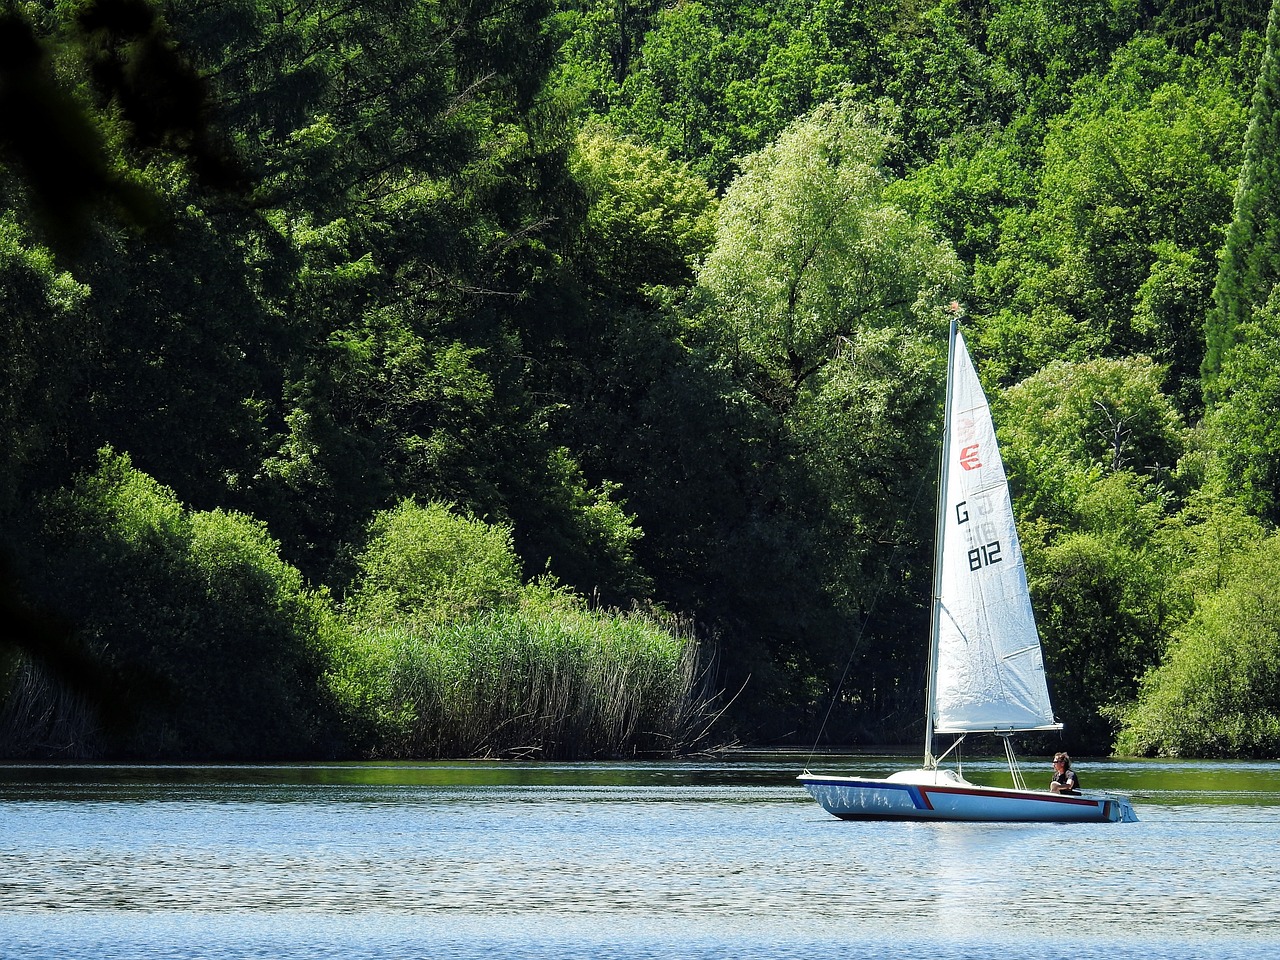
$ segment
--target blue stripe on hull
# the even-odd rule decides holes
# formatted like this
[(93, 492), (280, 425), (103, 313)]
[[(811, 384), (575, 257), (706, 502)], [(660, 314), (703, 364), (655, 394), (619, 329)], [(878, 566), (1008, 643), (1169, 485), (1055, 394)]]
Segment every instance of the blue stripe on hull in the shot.
[(1122, 799), (1088, 797), (950, 784), (919, 784), (892, 781), (801, 776), (800, 780), (819, 803), (834, 816), (847, 820), (864, 819), (935, 820), (989, 822), (1107, 822), (1136, 820), (1131, 807)]

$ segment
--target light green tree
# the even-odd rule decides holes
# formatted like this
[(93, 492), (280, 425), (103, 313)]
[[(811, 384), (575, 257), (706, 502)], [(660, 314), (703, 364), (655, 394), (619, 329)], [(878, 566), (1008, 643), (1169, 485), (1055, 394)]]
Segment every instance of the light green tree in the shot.
[(1106, 474), (1124, 471), (1148, 480), (1168, 479), (1182, 453), (1184, 424), (1172, 400), (1160, 390), (1164, 370), (1146, 357), (1134, 357), (1121, 360), (1098, 359), (1079, 363), (1056, 362), (994, 397), (1006, 467), (1017, 494), (1016, 501), (1023, 518), (1075, 524), (1078, 500), (1095, 481)]
[(360, 578), (347, 604), (353, 617), (362, 627), (422, 629), (441, 622), (514, 603), (521, 584), (519, 563), (512, 546), (510, 529), (456, 513), (446, 504), (434, 503), (421, 506), (408, 499), (392, 509), (378, 513), (371, 524), (369, 541), (359, 560)]
[(1142, 480), (1125, 471), (1094, 480), (1078, 493), (1076, 526), (1046, 541), (1041, 539), (1045, 531), (1033, 525), (1023, 527), (1030, 535), (1024, 539), (1030, 584), (1055, 707), (1075, 743), (1086, 750), (1106, 752), (1114, 739), (1114, 724), (1106, 711), (1134, 697), (1139, 677), (1159, 655), (1173, 614), (1166, 598), (1169, 587), (1164, 553), (1150, 547), (1150, 538), (1161, 518), (1160, 506)]
[(961, 270), (952, 250), (884, 197), (886, 180), (880, 166), (887, 139), (864, 109), (846, 100), (829, 102), (791, 125), (773, 144), (743, 161), (743, 171), (726, 193), (720, 210), (716, 242), (699, 279), (715, 301), (715, 310), (752, 378), (758, 398), (780, 412), (788, 411), (805, 391), (817, 390), (828, 365), (845, 355), (861, 329), (872, 328), (940, 329), (942, 310), (961, 283)]
[(579, 134), (571, 164), (572, 173), (585, 189), (590, 206), (584, 224), (584, 250), (578, 268), (592, 274), (593, 286), (625, 292), (656, 284), (677, 285), (689, 282), (713, 241), (715, 200), (706, 183), (684, 164), (670, 160), (662, 150), (625, 140), (602, 125), (592, 125)]
[(895, 588), (880, 596), (879, 613), (886, 621), (843, 694), (871, 723), (910, 705), (912, 690), (888, 677), (903, 675), (900, 640), (917, 624), (918, 583), (900, 573), (926, 537), (924, 514), (910, 509), (913, 494), (929, 471), (940, 401), (947, 306), (963, 280), (954, 252), (887, 199), (881, 161), (887, 137), (864, 109), (844, 98), (825, 105), (790, 125), (774, 143), (742, 161), (742, 171), (721, 202), (715, 246), (700, 275), (701, 321), (733, 376), (732, 402), (755, 418), (749, 442), (753, 504), (727, 543), (743, 555), (764, 557), (773, 582), (759, 584), (743, 605), (774, 608), (756, 622), (770, 626), (767, 642), (786, 676), (773, 681), (775, 688), (819, 674), (815, 689), (826, 692), (832, 662), (847, 659), (847, 648), (834, 637), (848, 634), (879, 585), (896, 574)]

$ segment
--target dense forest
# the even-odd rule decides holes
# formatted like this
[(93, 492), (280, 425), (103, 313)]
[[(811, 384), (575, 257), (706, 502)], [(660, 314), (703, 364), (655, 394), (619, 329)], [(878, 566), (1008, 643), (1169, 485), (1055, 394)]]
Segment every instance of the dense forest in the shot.
[(956, 300), (1001, 433), (1056, 708), (1072, 751), (1276, 757), (1280, 741), (1280, 241), (1280, 15), (1255, 0), (684, 0), (216, 0), (6, 0), (0, 13), (0, 617), (0, 753), (6, 756), (221, 758), (485, 755), (574, 757), (754, 744), (919, 743), (922, 732), (935, 485), (949, 305)]

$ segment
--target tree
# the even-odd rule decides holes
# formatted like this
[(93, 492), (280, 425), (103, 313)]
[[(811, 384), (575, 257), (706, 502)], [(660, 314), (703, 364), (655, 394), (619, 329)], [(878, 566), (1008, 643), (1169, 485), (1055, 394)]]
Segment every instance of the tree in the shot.
[[(919, 692), (895, 654), (902, 635), (919, 621), (924, 583), (901, 573), (927, 535), (911, 505), (935, 449), (921, 440), (936, 429), (945, 306), (961, 280), (953, 252), (884, 197), (885, 177), (879, 166), (886, 139), (859, 107), (843, 99), (823, 106), (789, 126), (775, 143), (747, 159), (720, 206), (716, 244), (699, 276), (703, 321), (735, 378), (736, 405), (753, 411), (751, 508), (729, 541), (740, 556), (758, 557), (772, 577), (741, 599), (748, 631), (778, 622), (766, 637), (776, 665), (795, 682), (816, 675), (819, 690), (835, 680), (832, 664), (847, 657), (847, 645), (833, 642), (832, 630), (848, 638), (882, 586), (892, 582), (876, 610), (875, 643), (863, 649), (864, 671), (842, 692), (864, 723), (907, 709)], [(785, 696), (812, 709), (815, 693), (792, 687)]]
[(1108, 712), (1134, 697), (1140, 677), (1162, 651), (1164, 632), (1171, 625), (1164, 556), (1148, 543), (1161, 514), (1152, 505), (1149, 492), (1130, 474), (1115, 474), (1096, 483), (1077, 507), (1084, 516), (1081, 529), (1063, 533), (1045, 544), (1034, 534), (1024, 541), (1031, 589), (1055, 707), (1073, 742), (1090, 751), (1109, 751), (1114, 737), (1114, 723)]
[(1254, 310), (1265, 304), (1280, 275), (1280, 225), (1272, 214), (1280, 200), (1280, 2), (1273, 1), (1266, 34), (1266, 46), (1253, 95), (1248, 128), (1244, 141), (1244, 160), (1236, 192), (1234, 210), (1214, 290), (1214, 306), (1206, 321), (1206, 352), (1203, 367), (1207, 393), (1215, 400), (1223, 395), (1217, 380), (1223, 364), (1240, 339), (1239, 326), (1250, 318)]
[(1078, 361), (1101, 355), (1147, 354), (1167, 366), (1170, 392), (1186, 412), (1199, 409), (1200, 319), (1207, 308), (1221, 229), (1226, 224), (1244, 120), (1227, 59), (1182, 57), (1158, 40), (1141, 37), (1117, 52), (1105, 77), (1080, 82), (1070, 108), (1049, 126), (1043, 149), (1043, 166), (1030, 206), (1006, 216), (995, 259), (974, 271), (980, 311), (991, 313), (982, 323), (980, 343), (992, 356), (1002, 381), (1016, 381), (1055, 359)]
[[(94, 324), (84, 305), (89, 291), (68, 272), (59, 269), (48, 251), (31, 243), (24, 230), (9, 217), (0, 217), (0, 365), (0, 435), (6, 438), (0, 460), (0, 514), (17, 509), (31, 489), (41, 484), (32, 474), (60, 443), (65, 443), (74, 419), (77, 388), (89, 374), (85, 360), (76, 361), (78, 345), (89, 339)], [(64, 358), (62, 364), (49, 363), (52, 357)]]
[(1227, 354), (1214, 381), (1219, 398), (1206, 417), (1205, 426), (1215, 452), (1210, 461), (1206, 485), (1220, 495), (1236, 499), (1257, 516), (1273, 523), (1280, 521), (1280, 467), (1276, 466), (1280, 447), (1280, 424), (1275, 413), (1280, 397), (1280, 287), (1273, 287), (1268, 299), (1234, 327), (1237, 342)]
[(1130, 38), (1137, 25), (1142, 4), (1136, 0), (997, 0), (991, 5), (987, 23), (986, 45), (996, 63), (1018, 78), (1023, 88), (1022, 98), (1033, 111), (1044, 117), (1051, 116), (1074, 82), (1106, 62), (1114, 51)]
[(1272, 757), (1280, 747), (1280, 620), (1274, 600), (1275, 584), (1280, 574), (1280, 538), (1273, 534), (1238, 559), (1224, 586), (1204, 597), (1191, 619), (1175, 635), (1163, 662), (1145, 676), (1135, 703), (1119, 713), (1124, 725), (1116, 747), (1119, 752), (1138, 755)]
[(1147, 358), (1135, 357), (1122, 360), (1101, 359), (1079, 363), (1055, 362), (1005, 392), (994, 395), (1006, 465), (1020, 515), (1026, 520), (1045, 520), (1070, 527), (1078, 524), (1077, 499), (1102, 476), (1122, 472), (1156, 483), (1167, 480), (1183, 452), (1183, 422), (1172, 401), (1159, 389), (1164, 372)]
[(297, 570), (279, 559), (279, 547), (258, 520), (221, 510), (191, 511), (168, 490), (133, 466), (128, 456), (104, 448), (96, 469), (39, 504), (40, 552), (31, 556), (24, 583), (36, 601), (57, 606), (106, 675), (129, 689), (135, 712), (131, 726), (108, 729), (90, 721), (77, 731), (82, 740), (74, 746), (92, 755), (195, 759), (314, 757), (339, 750), (338, 722), (322, 683), (328, 650), (338, 629), (327, 593), (307, 588)]
[(1078, 363), (1055, 362), (994, 399), (1005, 463), (1014, 491), (1032, 592), (1055, 704), (1074, 742), (1089, 750), (1109, 750), (1114, 731), (1109, 711), (1134, 697), (1138, 679), (1161, 652), (1166, 631), (1177, 622), (1176, 584), (1168, 554), (1156, 540), (1169, 500), (1170, 479), (1183, 449), (1183, 423), (1172, 401), (1159, 390), (1164, 372), (1145, 357)]
[(641, 55), (642, 68), (624, 79), (618, 100), (608, 112), (610, 122), (623, 131), (690, 163), (713, 187), (723, 185), (731, 175), (733, 157), (748, 148), (739, 131), (723, 121), (725, 89), (745, 73), (712, 9), (699, 1), (671, 6), (659, 12), (653, 32), (647, 36)]
[(765, 8), (734, 0), (708, 0), (669, 6), (656, 16), (632, 71), (602, 114), (616, 127), (686, 161), (717, 190), (725, 189), (737, 171), (737, 159), (769, 144), (791, 122), (848, 88), (869, 102), (886, 97), (886, 85), (901, 67), (893, 58), (896, 35), (917, 32), (918, 11), (895, 0), (823, 0), (815, 4), (786, 1)]
[(627, 296), (652, 285), (677, 286), (689, 284), (713, 240), (715, 200), (707, 185), (684, 165), (670, 160), (662, 150), (626, 141), (601, 125), (590, 126), (579, 134), (570, 169), (586, 192), (589, 206), (583, 227), (583, 247), (575, 267), (584, 274), (592, 294), (615, 292)]
[(890, 156), (892, 167), (906, 177), (950, 150), (953, 145), (973, 139), (988, 143), (995, 132), (1007, 126), (1024, 106), (1022, 78), (999, 63), (986, 42), (985, 27), (965, 0), (940, 0), (933, 7), (922, 9), (917, 24), (899, 23), (899, 29), (887, 32), (881, 41), (885, 63), (872, 77), (866, 97), (882, 93), (898, 107)]
[(521, 580), (519, 565), (512, 545), (510, 530), (460, 515), (441, 502), (421, 506), (408, 499), (391, 510), (378, 513), (369, 527), (369, 540), (359, 559), (359, 582), (348, 601), (349, 613), (366, 628), (397, 626), (420, 631), (432, 625), (515, 603)]
[(784, 415), (804, 393), (819, 390), (825, 369), (844, 355), (860, 329), (899, 327), (916, 330), (939, 326), (942, 308), (960, 282), (960, 269), (952, 251), (884, 198), (885, 178), (879, 167), (886, 141), (864, 110), (849, 101), (829, 102), (790, 126), (776, 142), (743, 162), (743, 172), (726, 194), (721, 206), (716, 243), (698, 279), (713, 297), (757, 397)]
[(1193, 52), (1199, 42), (1212, 42), (1215, 36), (1221, 37), (1232, 47), (1238, 46), (1242, 38), (1252, 32), (1261, 35), (1266, 31), (1268, 7), (1253, 0), (1171, 0), (1156, 14), (1152, 27), (1156, 33), (1173, 41), (1185, 52)]

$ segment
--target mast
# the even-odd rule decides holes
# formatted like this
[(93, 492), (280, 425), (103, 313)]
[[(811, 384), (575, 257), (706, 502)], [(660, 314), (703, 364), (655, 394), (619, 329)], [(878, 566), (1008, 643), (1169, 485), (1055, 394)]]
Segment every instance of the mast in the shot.
[(934, 566), (932, 593), (930, 638), (927, 671), (925, 740), (924, 745), (924, 768), (935, 769), (938, 763), (933, 754), (933, 740), (936, 706), (936, 669), (940, 632), (943, 542), (945, 526), (945, 508), (947, 470), (950, 458), (951, 434), (952, 393), (959, 314), (959, 305), (953, 305), (949, 332), (947, 370), (944, 404), (943, 432), (938, 477), (937, 501), (935, 519)]

